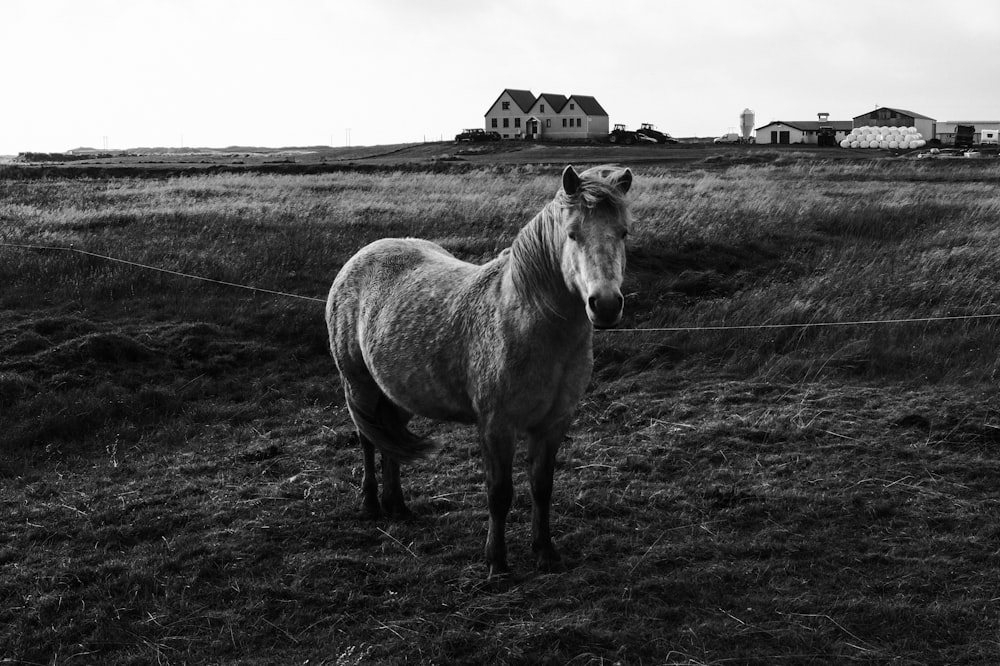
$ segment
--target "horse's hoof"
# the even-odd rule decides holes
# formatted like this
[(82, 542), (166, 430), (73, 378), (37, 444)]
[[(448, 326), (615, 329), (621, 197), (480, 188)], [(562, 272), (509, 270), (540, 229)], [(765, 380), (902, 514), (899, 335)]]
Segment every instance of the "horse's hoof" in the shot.
[(538, 570), (544, 573), (560, 573), (566, 571), (567, 568), (558, 552), (553, 549), (548, 549), (537, 553), (536, 564)]
[(509, 570), (506, 566), (499, 567), (491, 564), (485, 585), (486, 589), (495, 592), (503, 592), (508, 591), (511, 586), (511, 576)]
[(544, 573), (561, 573), (567, 570), (566, 564), (560, 559), (554, 559), (539, 557), (537, 561), (537, 569)]
[(382, 513), (388, 518), (398, 520), (407, 520), (411, 519), (415, 516), (402, 500), (391, 500), (381, 504)]
[(406, 521), (414, 519), (415, 515), (408, 507), (403, 506), (401, 507), (395, 507), (391, 509), (384, 509), (384, 514), (390, 519), (402, 521)]

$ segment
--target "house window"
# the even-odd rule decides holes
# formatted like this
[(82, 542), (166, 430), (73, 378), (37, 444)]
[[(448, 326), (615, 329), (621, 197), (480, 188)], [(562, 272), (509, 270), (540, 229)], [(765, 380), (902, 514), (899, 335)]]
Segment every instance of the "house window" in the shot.
[(576, 126), (578, 127), (582, 127), (582, 118), (577, 118), (576, 121)]
[(568, 119), (564, 118), (562, 120), (562, 127), (564, 127), (564, 129), (567, 125), (567, 120)]
[(574, 103), (570, 103), (569, 108), (570, 106), (570, 110), (575, 110), (575, 105)]
[(551, 127), (551, 119), (546, 119), (546, 127), (549, 128)]
[(502, 110), (509, 110), (510, 105), (510, 101), (503, 101), (502, 104)]
[(514, 119), (514, 127), (519, 128), (521, 127), (521, 117), (520, 119), (519, 117)]
[(509, 118), (503, 118), (503, 126), (504, 128), (508, 128), (509, 126)]
[(540, 106), (540, 112), (543, 113), (545, 112), (545, 105), (543, 104), (541, 105)]
[(492, 128), (497, 128), (498, 126), (498, 119), (496, 118), (492, 118), (491, 120), (491, 124)]

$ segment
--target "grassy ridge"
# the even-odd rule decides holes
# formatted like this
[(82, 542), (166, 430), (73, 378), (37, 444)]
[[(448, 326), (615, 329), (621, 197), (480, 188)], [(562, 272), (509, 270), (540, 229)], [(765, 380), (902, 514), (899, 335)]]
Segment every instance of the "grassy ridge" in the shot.
[[(482, 586), (485, 510), (474, 432), (467, 428), (421, 421), (444, 445), (437, 458), (408, 470), (404, 483), (416, 520), (369, 523), (356, 516), (360, 463), (327, 350), (321, 304), (194, 281), (74, 254), (0, 249), (0, 657), (28, 663), (485, 663), (993, 663), (997, 650), (999, 415), (995, 408), (996, 320), (877, 326), (676, 333), (605, 332), (597, 337), (597, 372), (556, 472), (555, 540), (573, 565), (564, 575), (535, 575), (528, 550), (530, 505), (521, 473), (509, 534), (514, 585), (500, 592)], [(1000, 168), (983, 163), (792, 162), (637, 171), (626, 305), (629, 327), (778, 323), (1000, 313), (996, 283)], [(448, 174), (203, 175), (162, 179), (0, 180), (0, 242), (64, 245), (217, 279), (323, 298), (339, 265), (365, 242), (393, 234), (431, 238), (472, 262), (492, 257), (555, 192), (558, 170), (527, 167)]]

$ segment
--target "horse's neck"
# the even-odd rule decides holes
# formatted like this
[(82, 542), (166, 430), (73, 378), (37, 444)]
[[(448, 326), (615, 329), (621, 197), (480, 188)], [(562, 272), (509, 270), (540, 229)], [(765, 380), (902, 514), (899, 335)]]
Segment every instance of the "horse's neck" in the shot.
[(556, 216), (555, 203), (551, 203), (520, 230), (512, 245), (507, 270), (513, 297), (520, 303), (530, 303), (543, 319), (565, 323), (569, 320), (575, 320), (583, 311), (579, 297), (571, 292), (563, 275), (561, 261), (563, 240)]

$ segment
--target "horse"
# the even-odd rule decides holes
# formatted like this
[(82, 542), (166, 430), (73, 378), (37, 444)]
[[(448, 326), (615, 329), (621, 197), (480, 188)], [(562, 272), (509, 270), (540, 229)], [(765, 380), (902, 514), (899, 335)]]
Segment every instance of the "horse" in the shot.
[[(410, 516), (400, 484), (400, 466), (430, 454), (437, 442), (409, 431), (408, 423), (413, 415), (477, 425), (483, 463), (489, 518), (485, 552), (489, 580), (509, 573), (504, 527), (513, 498), (512, 465), (519, 436), (526, 440), (532, 503), (532, 549), (539, 569), (553, 572), (564, 567), (551, 539), (549, 515), (556, 455), (591, 376), (593, 329), (617, 326), (624, 310), (621, 284), (625, 267), (625, 239), (632, 222), (625, 197), (632, 183), (631, 170), (606, 164), (578, 173), (571, 164), (564, 169), (556, 196), (518, 232), (511, 246), (482, 266), (461, 261), (432, 241), (410, 238), (376, 240), (353, 255), (336, 275), (325, 306), (330, 346), (363, 453), (362, 510), (369, 518)], [(379, 501), (374, 451), (381, 454), (383, 491)]]

